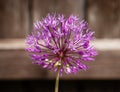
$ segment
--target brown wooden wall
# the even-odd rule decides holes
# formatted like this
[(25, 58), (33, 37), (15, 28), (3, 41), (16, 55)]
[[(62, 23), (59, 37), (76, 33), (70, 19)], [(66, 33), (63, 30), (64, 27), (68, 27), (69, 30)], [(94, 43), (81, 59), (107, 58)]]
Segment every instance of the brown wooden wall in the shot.
[[(24, 40), (23, 40), (26, 36), (32, 30), (33, 22), (37, 21), (43, 17), (48, 13), (52, 13), (53, 12), (65, 14), (67, 17), (70, 13), (71, 14), (79, 15), (82, 19), (84, 18), (88, 21), (90, 26), (96, 33), (96, 35), (95, 33), (97, 39), (104, 39), (102, 38), (111, 39), (120, 39), (120, 0), (0, 0), (0, 79), (26, 79), (47, 78), (54, 78), (55, 74), (53, 72), (45, 70), (36, 65), (33, 65), (27, 54), (21, 44), (21, 40), (24, 45)], [(120, 49), (112, 49), (108, 50), (98, 50), (99, 54), (96, 58), (95, 62), (89, 63), (90, 68), (88, 71), (84, 72), (83, 71), (77, 75), (76, 76), (72, 75), (69, 76), (65, 75), (61, 78), (66, 79), (120, 79), (120, 69), (119, 71), (120, 63)], [(99, 44), (102, 45), (104, 48), (104, 44)], [(118, 40), (118, 43), (120, 43), (120, 40)]]
[(88, 0), (87, 5), (87, 18), (91, 27), (96, 31), (96, 37), (99, 38), (120, 38), (120, 0)]
[(76, 0), (76, 2), (73, 1), (75, 0), (0, 0), (0, 29), (1, 33), (0, 34), (0, 38), (25, 38), (26, 34), (30, 32), (32, 30), (32, 26), (33, 22), (34, 22), (42, 18), (43, 17), (45, 17), (48, 13), (52, 13), (53, 12), (65, 14), (67, 17), (69, 14), (73, 14), (80, 15), (83, 19), (84, 11), (84, 0)]
[(86, 18), (89, 23), (89, 24), (94, 31), (96, 31), (96, 37), (99, 38), (119, 38), (120, 36), (120, 0), (74, 0), (76, 1), (72, 0), (0, 0), (0, 29), (1, 33), (0, 34), (0, 38), (24, 38), (28, 32), (32, 30), (32, 23), (38, 20), (47, 15), (47, 13), (55, 12), (64, 14), (67, 16), (71, 14), (79, 15), (82, 19), (85, 18)]
[(20, 38), (25, 37), (25, 34), (26, 36), (28, 29), (29, 31), (29, 17), (28, 4), (28, 0), (0, 0), (0, 38)]

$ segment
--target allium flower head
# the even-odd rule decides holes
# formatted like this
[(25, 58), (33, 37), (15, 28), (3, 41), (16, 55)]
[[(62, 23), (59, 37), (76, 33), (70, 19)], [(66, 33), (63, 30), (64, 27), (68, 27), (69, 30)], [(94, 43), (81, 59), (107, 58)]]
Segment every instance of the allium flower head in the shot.
[(34, 25), (34, 29), (31, 35), (28, 36), (26, 40), (27, 46), (26, 50), (31, 53), (30, 55), (33, 60), (36, 61), (33, 63), (43, 66), (43, 68), (54, 69), (52, 70), (57, 71), (59, 66), (60, 68), (60, 73), (61, 75), (63, 71), (68, 74), (71, 73), (75, 73), (82, 69), (85, 70), (87, 69), (87, 66), (83, 64), (83, 62), (92, 61), (94, 60), (94, 56), (98, 55), (97, 54), (97, 53), (93, 46), (91, 46), (90, 41), (94, 39), (93, 33), (94, 34), (88, 26), (87, 22), (83, 21), (85, 20), (79, 21), (81, 20), (77, 17), (72, 15), (67, 18), (66, 19), (64, 15), (51, 14), (48, 14), (47, 16), (40, 21), (35, 22)]

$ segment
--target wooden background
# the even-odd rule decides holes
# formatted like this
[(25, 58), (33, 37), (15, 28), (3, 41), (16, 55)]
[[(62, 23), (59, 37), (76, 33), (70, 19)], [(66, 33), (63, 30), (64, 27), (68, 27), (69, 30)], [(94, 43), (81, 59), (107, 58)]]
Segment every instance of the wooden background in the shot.
[[(33, 27), (33, 22), (40, 19), (45, 16), (48, 13), (54, 12), (58, 13), (62, 13), (66, 15), (67, 16), (70, 14), (80, 15), (81, 19), (85, 18), (89, 23), (90, 27), (96, 32), (96, 36), (97, 40), (96, 41), (100, 39), (101, 40), (106, 39), (110, 40), (107, 46), (111, 45), (113, 41), (111, 40), (114, 39), (118, 39), (118, 43), (120, 43), (120, 0), (0, 0), (0, 80), (7, 80), (5, 79), (11, 80), (32, 79), (54, 79), (55, 75), (55, 73), (54, 72), (43, 69), (40, 67), (31, 63), (32, 62), (29, 58), (27, 53), (24, 50), (24, 40), (27, 34), (30, 33)], [(76, 75), (71, 75), (69, 76), (64, 74), (62, 78), (63, 80), (70, 79), (106, 79), (104, 80), (120, 79), (120, 49), (115, 47), (113, 43), (113, 49), (106, 49), (102, 50), (100, 49), (98, 50), (99, 54), (94, 62), (88, 63), (90, 67), (90, 69), (86, 71), (87, 72), (82, 71)], [(105, 45), (101, 43), (97, 46), (107, 47)]]

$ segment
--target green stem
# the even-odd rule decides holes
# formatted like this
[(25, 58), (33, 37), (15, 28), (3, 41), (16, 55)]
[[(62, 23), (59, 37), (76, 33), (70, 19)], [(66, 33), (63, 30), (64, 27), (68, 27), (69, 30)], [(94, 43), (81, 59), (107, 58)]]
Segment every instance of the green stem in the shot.
[(56, 79), (55, 88), (55, 92), (58, 92), (59, 88), (59, 78), (60, 66), (58, 66), (58, 69)]

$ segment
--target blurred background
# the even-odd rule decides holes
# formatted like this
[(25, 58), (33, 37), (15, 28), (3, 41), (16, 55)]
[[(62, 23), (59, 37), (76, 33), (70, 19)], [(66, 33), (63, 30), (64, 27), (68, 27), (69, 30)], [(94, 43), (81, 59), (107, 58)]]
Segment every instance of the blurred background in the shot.
[(26, 36), (30, 33), (33, 28), (33, 22), (39, 20), (44, 17), (49, 13), (54, 12), (64, 14), (68, 17), (71, 13), (78, 16), (82, 19), (85, 19), (89, 24), (89, 25), (96, 33), (96, 39), (93, 43), (99, 53), (94, 62), (88, 62), (87, 64), (90, 68), (86, 71), (82, 71), (75, 75), (70, 74), (70, 75), (63, 74), (60, 80), (60, 92), (120, 92), (120, 35), (120, 0), (0, 0), (0, 86), (0, 92), (30, 92), (28, 91), (35, 92), (54, 92), (55, 73), (51, 71), (44, 69), (37, 65), (32, 64), (28, 54), (24, 51), (25, 45), (24, 41)]

